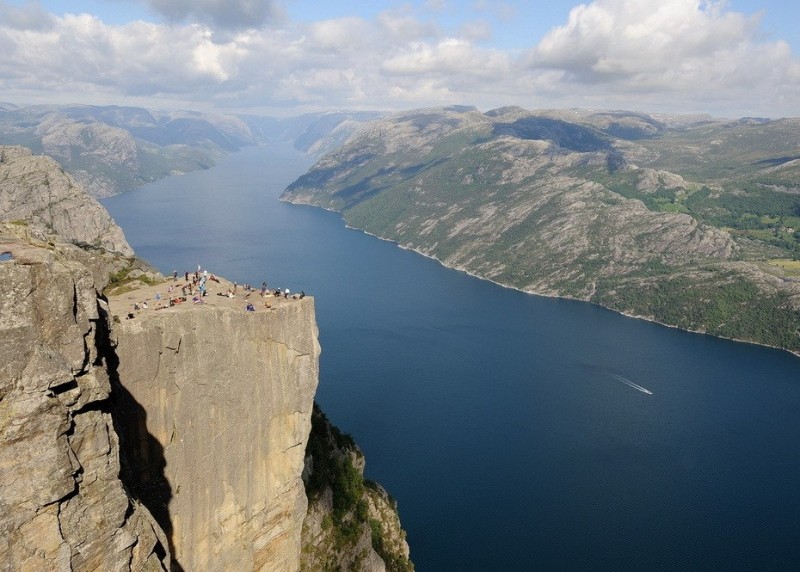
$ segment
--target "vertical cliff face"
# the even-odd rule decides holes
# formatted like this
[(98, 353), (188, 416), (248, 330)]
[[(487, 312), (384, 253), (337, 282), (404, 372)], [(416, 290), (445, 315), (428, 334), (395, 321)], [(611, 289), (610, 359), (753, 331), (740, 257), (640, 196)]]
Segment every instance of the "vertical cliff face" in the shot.
[[(178, 307), (137, 313), (134, 319), (122, 319), (115, 329), (119, 362), (116, 372), (124, 388), (118, 405), (128, 411), (122, 437), (137, 444), (129, 469), (132, 485), (168, 533), (176, 562), (186, 570), (298, 570), (301, 550), (301, 529), (307, 506), (301, 475), (318, 375), (319, 348), (312, 298), (278, 302), (270, 310), (260, 307), (258, 312), (244, 312), (244, 303), (232, 305)], [(126, 316), (129, 300), (111, 298), (112, 312)]]
[(104, 299), (98, 295), (108, 274), (108, 258), (65, 244), (31, 246), (0, 230), (0, 283), (4, 284), (0, 298), (0, 515), (0, 562), (10, 570), (78, 570), (167, 569), (169, 561), (166, 538), (146, 509), (130, 498), (118, 477), (120, 465), (119, 445), (110, 414), (108, 362), (113, 351), (109, 344), (109, 327)]
[[(407, 547), (392, 501), (379, 486), (363, 481), (363, 455), (317, 411), (315, 441), (309, 445), (319, 352), (313, 298), (258, 300), (257, 311), (244, 311), (245, 301), (209, 295), (207, 304), (156, 308), (154, 293), (168, 285), (143, 286), (108, 301), (101, 293), (112, 270), (119, 276), (120, 257), (103, 251), (54, 242), (33, 244), (23, 239), (24, 229), (0, 223), (0, 396), (0, 561), (12, 570), (316, 570), (330, 563), (351, 570), (411, 570)], [(130, 300), (151, 300), (151, 309), (129, 314)], [(306, 489), (302, 477), (305, 468), (313, 487)]]
[[(152, 300), (157, 289), (166, 294), (164, 277), (134, 258), (118, 226), (50, 159), (32, 157), (27, 149), (0, 147), (0, 363), (0, 564), (11, 570), (300, 570), (302, 553), (325, 554), (329, 534), (307, 537), (307, 544), (322, 543), (326, 547), (303, 546), (302, 529), (308, 505), (302, 477), (318, 375), (319, 349), (313, 299), (271, 298), (246, 312), (243, 300), (209, 295), (205, 304), (186, 303), (170, 307)], [(361, 570), (384, 570), (384, 550), (372, 551), (366, 516), (380, 518), (371, 499), (362, 501), (357, 542), (335, 557), (337, 562), (360, 565)], [(129, 314), (130, 299), (149, 300), (154, 308)], [(129, 291), (109, 301), (101, 292), (110, 283)], [(325, 507), (317, 503), (312, 513), (323, 520)], [(233, 285), (217, 279), (213, 287), (222, 291)], [(316, 450), (317, 468), (324, 455)]]

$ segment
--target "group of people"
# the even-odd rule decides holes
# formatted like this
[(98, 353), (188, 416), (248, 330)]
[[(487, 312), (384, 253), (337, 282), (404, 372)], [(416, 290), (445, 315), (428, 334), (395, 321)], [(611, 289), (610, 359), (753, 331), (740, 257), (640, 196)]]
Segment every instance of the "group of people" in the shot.
[[(195, 272), (184, 272), (184, 284), (180, 285), (181, 296), (173, 296), (173, 291), (179, 284), (170, 284), (167, 289), (168, 297), (168, 304), (161, 301), (161, 294), (157, 291), (155, 298), (157, 304), (155, 309), (162, 309), (186, 302), (191, 296), (191, 301), (196, 304), (205, 304), (204, 298), (208, 295), (208, 286), (210, 282), (222, 283), (217, 277), (198, 265)], [(289, 289), (269, 289), (266, 282), (262, 282), (260, 296), (264, 298), (274, 297), (288, 299), (303, 299), (306, 295), (304, 291), (292, 295)], [(237, 282), (233, 282), (231, 286), (224, 292), (220, 291), (216, 295), (234, 299), (239, 292), (240, 286)], [(245, 299), (249, 299), (251, 294), (257, 290), (250, 284), (245, 282), (241, 287)], [(150, 308), (146, 301), (133, 304), (133, 310), (141, 310)], [(255, 305), (248, 300), (244, 311), (253, 312), (257, 311)], [(178, 281), (178, 273), (175, 269), (172, 274), (173, 281)], [(272, 307), (268, 299), (263, 302), (266, 308)], [(133, 314), (129, 313), (128, 318), (132, 318)]]

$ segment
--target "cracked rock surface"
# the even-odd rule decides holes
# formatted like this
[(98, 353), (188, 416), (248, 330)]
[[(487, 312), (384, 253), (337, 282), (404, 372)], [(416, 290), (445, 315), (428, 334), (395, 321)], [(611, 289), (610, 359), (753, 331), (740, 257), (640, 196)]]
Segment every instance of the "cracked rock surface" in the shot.
[(121, 229), (102, 206), (85, 192), (83, 188), (50, 157), (35, 155), (27, 148), (16, 146), (0, 146), (0, 220), (15, 221), (25, 221), (30, 225), (58, 234), (62, 239), (93, 245), (131, 257), (134, 252), (127, 242)]
[(0, 252), (8, 253), (0, 263), (0, 281), (5, 285), (0, 296), (0, 504), (0, 561), (9, 570), (167, 570), (169, 559), (166, 538), (148, 511), (129, 496), (120, 479), (119, 441), (113, 427), (109, 399), (109, 325), (104, 301), (98, 292), (105, 284), (102, 277), (108, 275), (106, 258), (63, 243), (37, 246), (0, 234)]

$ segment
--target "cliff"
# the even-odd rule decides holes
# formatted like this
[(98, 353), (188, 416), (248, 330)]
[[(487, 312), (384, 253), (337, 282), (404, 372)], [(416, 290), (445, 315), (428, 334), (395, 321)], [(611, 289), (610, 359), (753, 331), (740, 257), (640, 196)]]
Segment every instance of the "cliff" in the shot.
[(0, 302), (0, 475), (0, 560), (6, 570), (167, 570), (170, 560), (166, 537), (146, 509), (129, 495), (120, 479), (120, 446), (112, 421), (110, 364), (114, 361), (105, 301), (99, 293), (105, 285), (113, 257), (67, 244), (32, 244), (13, 235), (14, 227), (0, 227), (0, 280), (4, 286)]
[[(122, 319), (115, 329), (119, 376), (125, 388), (117, 404), (128, 413), (121, 427), (124, 437), (135, 443), (129, 469), (135, 491), (152, 510), (170, 536), (175, 560), (186, 570), (298, 570), (302, 524), (307, 506), (301, 476), (317, 379), (319, 349), (313, 299), (291, 300), (275, 299), (270, 310), (260, 303), (257, 311), (245, 312), (245, 302), (217, 296), (212, 288), (206, 305), (194, 305), (189, 302), (167, 309), (136, 312), (134, 319)], [(135, 300), (146, 300), (153, 293), (141, 290), (110, 298), (112, 312), (125, 318)], [(228, 284), (211, 283), (223, 293)]]
[[(9, 570), (300, 570), (301, 555), (317, 548), (302, 533), (308, 505), (302, 478), (318, 376), (318, 347), (313, 298), (253, 297), (249, 300), (213, 295), (234, 287), (224, 279), (210, 280), (204, 303), (183, 302), (170, 292), (182, 289), (183, 282), (170, 282), (142, 261), (120, 254), (122, 231), (50, 159), (35, 157), (22, 148), (2, 148), (0, 191), (0, 415), (0, 562)], [(378, 533), (366, 531), (366, 545), (388, 546), (391, 533), (402, 535), (394, 507), (384, 503), (375, 515)], [(363, 547), (344, 546), (336, 556), (355, 570), (385, 570), (383, 559), (373, 550), (370, 561), (357, 560)], [(79, 235), (93, 221), (101, 221), (102, 234)], [(150, 309), (134, 309), (135, 304), (147, 302)], [(94, 218), (95, 205), (103, 217)]]
[(24, 221), (34, 234), (54, 233), (64, 240), (88, 244), (129, 256), (134, 252), (127, 242), (122, 231), (102, 206), (85, 192), (83, 188), (50, 157), (33, 155), (31, 151), (23, 147), (0, 146), (0, 221)]
[(303, 524), (303, 548), (301, 569), (309, 571), (324, 570), (357, 570), (407, 572), (414, 570), (405, 533), (402, 529), (397, 511), (397, 504), (381, 486), (363, 478), (365, 463), (364, 456), (349, 434), (343, 433), (331, 424), (319, 407), (315, 406), (312, 417), (312, 427), (306, 454), (306, 467), (303, 476), (309, 501), (309, 508)]
[(319, 349), (312, 297), (297, 299), (241, 293), (235, 298), (217, 295), (233, 290), (233, 283), (215, 276), (202, 305), (187, 301), (169, 307), (164, 301), (171, 285), (175, 293), (186, 285), (181, 279), (129, 290), (108, 298), (115, 320), (116, 372), (122, 384), (115, 398), (122, 439), (130, 443), (124, 479), (165, 529), (176, 564), (183, 569), (302, 570), (338, 569), (381, 572), (414, 570), (394, 503), (379, 485), (363, 480), (364, 458), (352, 440), (330, 424), (313, 402), (317, 384)]

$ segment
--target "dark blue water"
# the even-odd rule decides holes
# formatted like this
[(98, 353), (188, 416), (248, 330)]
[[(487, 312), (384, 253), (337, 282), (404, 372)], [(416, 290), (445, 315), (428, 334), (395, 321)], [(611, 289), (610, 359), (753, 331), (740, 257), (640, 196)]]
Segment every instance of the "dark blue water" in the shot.
[(283, 146), (244, 150), (210, 170), (174, 177), (104, 202), (138, 253), (166, 272), (191, 270), (200, 264), (231, 279), (307, 292), (315, 296), (322, 349), (319, 401), (334, 422), (353, 435), (367, 455), (367, 476), (380, 482), (397, 498), (417, 570), (644, 569), (799, 569), (800, 561), (800, 359), (779, 351), (691, 334), (623, 317), (588, 304), (530, 296), (484, 282), (345, 227), (337, 214), (277, 201), (283, 188), (310, 165), (308, 159)]

